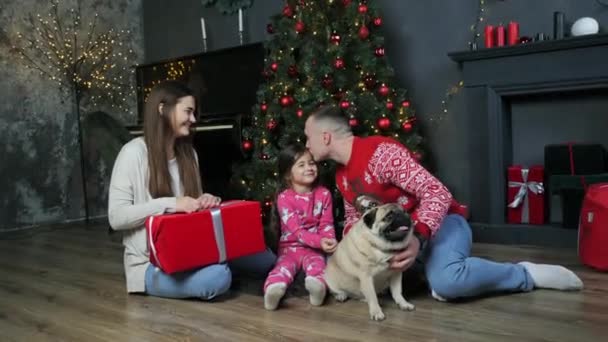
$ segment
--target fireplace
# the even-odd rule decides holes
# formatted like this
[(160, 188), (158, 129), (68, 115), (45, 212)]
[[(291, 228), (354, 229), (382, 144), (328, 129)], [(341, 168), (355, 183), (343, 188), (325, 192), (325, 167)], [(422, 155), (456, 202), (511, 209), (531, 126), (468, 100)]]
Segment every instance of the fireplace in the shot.
[[(540, 226), (506, 224), (506, 170), (509, 165), (529, 162), (521, 148), (521, 133), (526, 130), (526, 117), (517, 114), (523, 107), (537, 105), (544, 102), (550, 104), (561, 99), (577, 102), (587, 100), (608, 105), (608, 65), (606, 58), (608, 54), (608, 35), (595, 35), (558, 40), (538, 42), (521, 45), (473, 51), (449, 53), (450, 58), (462, 66), (467, 107), (465, 119), (471, 128), (468, 158), (471, 168), (471, 216), (476, 240), (496, 242), (562, 246), (576, 246), (576, 231), (549, 224)], [(604, 138), (602, 132), (597, 133), (597, 127), (607, 119), (600, 113), (591, 114), (599, 123), (593, 125), (599, 138)], [(552, 126), (552, 118), (549, 112), (541, 121)], [(596, 137), (577, 136), (573, 139), (595, 139)], [(568, 136), (556, 134), (555, 140)], [(603, 114), (608, 114), (607, 105)]]

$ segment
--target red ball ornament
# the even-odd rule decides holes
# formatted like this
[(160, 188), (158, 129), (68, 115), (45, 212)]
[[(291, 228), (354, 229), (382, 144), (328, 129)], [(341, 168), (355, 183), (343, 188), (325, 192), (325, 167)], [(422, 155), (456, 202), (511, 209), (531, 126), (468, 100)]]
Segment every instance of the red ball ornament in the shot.
[(334, 31), (331, 35), (330, 38), (330, 42), (336, 45), (339, 45), (341, 40), (341, 36)]
[(298, 33), (302, 33), (305, 29), (305, 24), (300, 20), (301, 21), (297, 21), (295, 25), (295, 31)]
[(338, 101), (342, 101), (345, 95), (344, 91), (341, 88), (337, 90), (333, 95), (334, 100)]
[(387, 101), (386, 106), (387, 109), (389, 110), (393, 110), (394, 108), (394, 103), (391, 101)]
[(385, 53), (384, 47), (377, 47), (375, 50), (375, 55), (378, 57), (382, 57), (386, 54)]
[(270, 65), (271, 70), (275, 72), (278, 70), (278, 63), (274, 62)]
[(285, 17), (291, 17), (293, 15), (293, 11), (291, 7), (288, 5), (287, 5), (283, 8), (282, 12)]
[(252, 141), (248, 140), (244, 140), (242, 144), (242, 147), (244, 151), (251, 151), (253, 147), (253, 145)]
[(405, 107), (406, 108), (410, 106), (410, 102), (408, 101), (403, 101), (402, 103), (402, 107)]
[(370, 32), (368, 28), (364, 25), (363, 24), (359, 30), (358, 34), (360, 39), (363, 40), (367, 39), (369, 36)]
[(280, 98), (279, 102), (282, 107), (288, 107), (292, 102), (292, 101), (289, 96), (285, 95)]
[(350, 107), (350, 103), (347, 101), (341, 101), (340, 104), (340, 108), (344, 109), (348, 109)]
[(266, 103), (262, 103), (260, 106), (260, 110), (263, 112), (266, 112), (268, 108), (268, 105)]
[(335, 59), (334, 65), (336, 69), (341, 69), (345, 68), (345, 64), (343, 59), (340, 57), (339, 57)]
[(277, 127), (277, 123), (274, 119), (270, 119), (267, 123), (266, 127), (267, 127), (268, 130), (273, 130)]
[(272, 24), (270, 22), (268, 25), (267, 23), (266, 29), (269, 34), (273, 34), (274, 32), (274, 28)]
[(288, 75), (293, 78), (294, 76), (295, 78), (298, 74), (298, 71), (296, 66), (294, 65), (290, 65), (288, 68)]
[(405, 120), (407, 121), (403, 122), (402, 127), (403, 131), (407, 133), (411, 131), (413, 128), (413, 122), (409, 121), (411, 120)]
[(368, 6), (365, 4), (360, 4), (358, 8), (358, 12), (362, 14), (365, 14), (368, 10)]
[(342, 2), (343, 6), (347, 7), (348, 6), (352, 3), (352, 0), (342, 0)]
[(377, 27), (381, 26), (382, 24), (382, 18), (380, 17), (376, 17), (373, 21), (374, 25)]
[(377, 124), (380, 129), (385, 130), (391, 127), (391, 120), (385, 117), (381, 117), (383, 118), (379, 118)]
[(322, 80), (321, 83), (324, 89), (330, 89), (331, 88), (333, 84), (333, 80), (329, 75), (325, 75)]
[(390, 88), (384, 84), (383, 84), (379, 87), (378, 92), (378, 94), (381, 96), (385, 97), (389, 95), (390, 91)]
[(350, 126), (354, 128), (355, 127), (359, 125), (358, 119), (356, 118), (350, 118), (348, 122)]
[(304, 112), (302, 108), (298, 108), (300, 109), (297, 109), (296, 114), (298, 118), (301, 118), (303, 116)]

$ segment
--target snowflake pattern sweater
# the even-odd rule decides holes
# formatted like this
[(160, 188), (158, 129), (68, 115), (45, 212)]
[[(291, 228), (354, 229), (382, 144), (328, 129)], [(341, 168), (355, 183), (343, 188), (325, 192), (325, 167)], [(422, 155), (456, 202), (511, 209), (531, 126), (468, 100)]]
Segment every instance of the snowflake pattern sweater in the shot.
[(304, 194), (298, 193), (292, 189), (288, 189), (280, 193), (277, 199), (277, 209), (279, 214), (281, 226), (281, 234), (279, 244), (279, 248), (294, 247), (302, 247), (304, 246), (316, 249), (322, 248), (320, 242), (322, 238), (326, 238), (335, 239), (335, 231), (333, 223), (332, 202), (331, 194), (329, 190), (322, 186), (318, 186), (312, 191)]
[(344, 235), (348, 232), (354, 222), (359, 219), (360, 215), (353, 205), (356, 198), (361, 195), (366, 195), (382, 203), (400, 203), (412, 216), (412, 220), (416, 223), (415, 230), (429, 239), (436, 233), (443, 219), (451, 208), (461, 212), (463, 207), (454, 201), (452, 195), (446, 187), (415, 160), (404, 146), (393, 139), (381, 136), (371, 136), (366, 138), (354, 137), (351, 155), (350, 159), (346, 165), (339, 166), (336, 173), (336, 184), (344, 197), (345, 213), (345, 220)]

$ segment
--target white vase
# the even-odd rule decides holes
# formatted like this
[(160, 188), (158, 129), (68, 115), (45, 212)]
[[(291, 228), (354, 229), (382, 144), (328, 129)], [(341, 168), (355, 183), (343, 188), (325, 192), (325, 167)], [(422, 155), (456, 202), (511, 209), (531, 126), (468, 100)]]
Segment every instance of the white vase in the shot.
[(599, 32), (599, 25), (597, 21), (593, 18), (589, 17), (584, 17), (575, 21), (571, 28), (571, 36), (580, 36), (584, 35), (595, 34)]

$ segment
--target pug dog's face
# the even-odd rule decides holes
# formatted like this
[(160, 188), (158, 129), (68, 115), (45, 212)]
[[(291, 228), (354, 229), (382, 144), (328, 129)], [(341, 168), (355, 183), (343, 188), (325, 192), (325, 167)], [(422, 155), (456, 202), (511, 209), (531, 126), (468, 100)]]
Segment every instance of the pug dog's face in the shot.
[(390, 203), (369, 209), (363, 216), (363, 221), (372, 233), (388, 241), (396, 242), (397, 241), (404, 241), (413, 230), (412, 223), (410, 216), (400, 205)]

